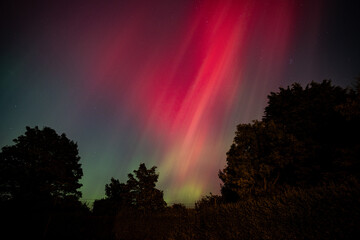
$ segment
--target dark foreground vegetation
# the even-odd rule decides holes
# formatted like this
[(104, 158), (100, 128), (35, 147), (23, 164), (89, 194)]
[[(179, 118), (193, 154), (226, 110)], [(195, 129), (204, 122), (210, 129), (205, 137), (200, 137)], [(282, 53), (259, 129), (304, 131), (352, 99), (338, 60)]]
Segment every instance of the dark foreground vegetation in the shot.
[(2, 234), (10, 239), (191, 239), (360, 239), (360, 78), (354, 89), (345, 89), (331, 85), (330, 81), (310, 84), (303, 89), (298, 83), (270, 95), (263, 119), (249, 124), (239, 124), (226, 159), (227, 165), (218, 173), (222, 183), (220, 196), (210, 194), (197, 201), (194, 209), (188, 209), (179, 203), (168, 207), (163, 199), (163, 192), (155, 188), (158, 177), (155, 166), (149, 169), (143, 163), (129, 175), (127, 183), (121, 183), (113, 177), (105, 187), (105, 198), (95, 201), (92, 209), (80, 202), (79, 181), (82, 176), (82, 171), (76, 143), (69, 140), (64, 133), (60, 136), (52, 129), (27, 128), (25, 134), (14, 140), (15, 145), (3, 147), (0, 156), (0, 205)]
[(145, 212), (133, 209), (122, 209), (114, 215), (97, 215), (87, 211), (62, 210), (43, 213), (37, 210), (35, 214), (27, 214), (26, 210), (19, 212), (12, 212), (6, 219), (2, 216), (6, 223), (3, 227), (3, 232), (9, 232), (12, 240), (36, 235), (39, 239), (145, 239), (256, 239), (356, 239), (360, 236), (358, 227), (360, 223), (360, 187), (358, 183), (349, 182), (338, 185), (331, 184), (305, 190), (292, 188), (276, 195), (240, 201), (236, 203), (219, 204), (214, 202), (212, 196), (199, 201), (195, 209), (187, 209), (180, 205), (165, 208), (163, 211)]

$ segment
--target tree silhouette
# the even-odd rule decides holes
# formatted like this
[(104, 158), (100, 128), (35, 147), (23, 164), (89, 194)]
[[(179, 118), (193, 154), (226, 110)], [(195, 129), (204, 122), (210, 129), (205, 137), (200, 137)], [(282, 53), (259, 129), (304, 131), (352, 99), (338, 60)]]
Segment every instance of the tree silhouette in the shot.
[(138, 170), (133, 170), (134, 174), (128, 174), (128, 180), (126, 184), (120, 182), (119, 180), (112, 178), (110, 183), (105, 185), (105, 192), (107, 198), (95, 201), (93, 210), (95, 214), (107, 214), (112, 215), (123, 208), (131, 208), (139, 210), (146, 210), (155, 211), (165, 209), (166, 203), (163, 198), (163, 192), (155, 188), (159, 176), (156, 172), (156, 167), (154, 166), (148, 170), (144, 163), (140, 163)]
[(83, 174), (78, 153), (77, 144), (67, 138), (65, 134), (59, 135), (51, 128), (45, 127), (41, 130), (37, 127), (33, 128), (27, 127), (25, 134), (20, 136), (16, 139), (14, 139), (15, 145), (3, 147), (0, 156), (0, 197), (2, 201), (29, 202), (41, 204), (46, 203), (51, 203), (55, 201), (62, 201), (65, 199), (77, 199), (81, 196), (81, 192), (77, 190), (82, 186), (79, 182)]
[(93, 210), (94, 214), (99, 215), (114, 215), (121, 209), (125, 207), (131, 207), (131, 202), (130, 191), (129, 187), (125, 184), (120, 182), (119, 180), (112, 178), (110, 183), (105, 185), (105, 192), (106, 198), (94, 201)]
[(227, 166), (219, 172), (219, 176), (223, 183), (222, 194), (227, 201), (235, 201), (245, 197), (268, 193), (273, 193), (285, 186), (313, 186), (325, 181), (338, 181), (349, 173), (354, 176), (359, 177), (359, 141), (357, 137), (360, 133), (356, 119), (358, 119), (358, 91), (350, 90), (332, 86), (330, 80), (319, 83), (313, 82), (304, 88), (296, 83), (286, 89), (280, 88), (279, 93), (271, 93), (268, 97), (268, 105), (265, 109), (265, 115), (262, 121), (255, 121), (250, 124), (238, 124), (233, 144), (227, 154)]
[(138, 170), (134, 170), (134, 174), (128, 174), (128, 178), (127, 184), (130, 190), (132, 198), (132, 204), (138, 209), (158, 210), (163, 209), (166, 205), (166, 203), (163, 199), (163, 192), (155, 188), (159, 176), (156, 172), (156, 168), (154, 165), (151, 169), (147, 169), (145, 164), (141, 163)]
[(277, 125), (273, 122), (254, 121), (252, 124), (242, 124), (238, 125), (234, 142), (227, 154), (227, 165), (225, 169), (219, 172), (219, 176), (223, 183), (222, 190), (223, 197), (229, 201), (235, 201), (246, 196), (250, 196), (257, 195), (268, 192), (274, 192), (278, 186), (284, 183), (293, 184), (296, 180), (294, 172), (294, 164), (297, 159), (301, 159), (305, 150), (301, 143), (292, 135), (285, 132), (282, 127)]
[(357, 103), (356, 91), (342, 88), (337, 86), (333, 86), (330, 81), (325, 80), (321, 83), (312, 82), (303, 89), (299, 84), (293, 84), (291, 88), (284, 89), (280, 88), (280, 93), (270, 93), (268, 105), (265, 110), (264, 122), (273, 121), (277, 124), (283, 125), (287, 133), (291, 134), (302, 143), (306, 150), (303, 157), (296, 163), (308, 174), (303, 174), (302, 178), (305, 178), (305, 182), (313, 184), (326, 178), (331, 179), (340, 170), (348, 171), (343, 163), (348, 161), (351, 166), (357, 162), (356, 156), (345, 155), (344, 151), (354, 154), (358, 146), (358, 142), (359, 127), (355, 120), (357, 115), (356, 108)]
[(106, 184), (105, 187), (105, 193), (107, 198), (118, 202), (122, 202), (123, 204), (130, 203), (126, 200), (130, 198), (129, 197), (130, 191), (127, 185), (123, 183), (120, 183), (120, 181), (116, 179), (112, 178), (110, 184)]

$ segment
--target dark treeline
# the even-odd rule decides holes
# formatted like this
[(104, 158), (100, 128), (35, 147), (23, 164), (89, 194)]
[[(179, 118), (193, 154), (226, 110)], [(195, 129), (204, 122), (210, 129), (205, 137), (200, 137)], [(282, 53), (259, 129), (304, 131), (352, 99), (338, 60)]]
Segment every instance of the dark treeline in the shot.
[(181, 204), (167, 206), (163, 198), (163, 192), (156, 188), (159, 175), (154, 167), (148, 168), (143, 163), (129, 175), (126, 184), (113, 178), (104, 186), (105, 198), (95, 200), (92, 210), (80, 201), (81, 196), (79, 179), (83, 176), (77, 144), (67, 138), (65, 134), (59, 135), (51, 128), (27, 127), (25, 133), (14, 140), (14, 145), (3, 147), (0, 156), (0, 205), (2, 234), (10, 239), (30, 238), (43, 239), (353, 239), (359, 237), (360, 211), (360, 77), (353, 88), (343, 88), (332, 85), (330, 81), (312, 82), (304, 88), (296, 83), (269, 95), (263, 119), (247, 124), (238, 124), (233, 143), (227, 155), (225, 168), (218, 172), (222, 183), (220, 196), (210, 194), (197, 201), (193, 210)]

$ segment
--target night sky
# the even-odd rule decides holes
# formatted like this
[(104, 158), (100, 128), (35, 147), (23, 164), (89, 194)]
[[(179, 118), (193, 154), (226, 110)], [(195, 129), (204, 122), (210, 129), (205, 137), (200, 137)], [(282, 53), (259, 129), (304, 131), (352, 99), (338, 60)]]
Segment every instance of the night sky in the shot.
[(218, 194), (220, 190), (219, 170), (225, 167), (226, 154), (232, 142), (237, 124), (250, 122), (255, 119), (261, 119), (270, 92), (298, 81), (304, 86), (312, 81), (331, 79), (334, 84), (344, 87), (350, 86), (360, 74), (360, 9), (358, 1), (236, 0), (151, 0), (113, 1), (9, 1), (0, 3), (1, 34), (0, 49), (0, 147), (13, 144), (11, 140), (25, 132), (25, 126), (48, 126), (78, 143), (84, 175), (81, 181), (84, 202), (104, 197), (104, 186), (113, 177), (125, 182), (129, 173), (138, 168), (140, 162), (144, 162), (149, 167), (156, 165), (160, 174), (158, 188), (164, 191), (165, 200), (169, 203), (180, 202), (188, 205), (209, 192)]

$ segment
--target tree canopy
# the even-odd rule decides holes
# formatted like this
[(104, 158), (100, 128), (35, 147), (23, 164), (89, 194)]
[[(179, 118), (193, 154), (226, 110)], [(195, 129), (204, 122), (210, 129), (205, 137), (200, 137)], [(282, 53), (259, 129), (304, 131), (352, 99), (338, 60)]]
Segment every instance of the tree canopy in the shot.
[(127, 183), (120, 183), (119, 179), (111, 178), (110, 183), (105, 185), (105, 190), (106, 198), (101, 200), (94, 201), (94, 212), (100, 212), (110, 214), (114, 213), (122, 208), (132, 208), (140, 210), (161, 210), (167, 205), (163, 198), (163, 192), (155, 188), (159, 176), (156, 172), (156, 167), (154, 166), (148, 170), (144, 163), (140, 163), (138, 170), (134, 170), (133, 173), (128, 174), (128, 178)]
[(304, 186), (315, 185), (325, 181), (336, 181), (348, 174), (359, 178), (359, 132), (358, 120), (359, 90), (351, 90), (333, 86), (330, 81), (325, 80), (321, 83), (312, 82), (304, 88), (296, 83), (286, 89), (282, 88), (276, 93), (271, 93), (268, 97), (268, 105), (265, 109), (265, 114), (262, 121), (255, 121), (249, 124), (239, 124), (231, 147), (227, 154), (227, 166), (219, 172), (219, 176), (223, 183), (221, 190), (224, 198), (231, 202), (247, 196), (254, 196), (278, 190), (285, 186)]
[(127, 186), (129, 187), (132, 203), (136, 208), (141, 209), (149, 209), (156, 210), (164, 208), (166, 206), (166, 202), (163, 199), (163, 192), (155, 188), (159, 176), (156, 172), (156, 166), (151, 167), (153, 168), (148, 169), (144, 163), (140, 163), (138, 170), (134, 170), (134, 175), (130, 173), (128, 176)]
[(55, 130), (45, 126), (42, 130), (37, 127), (32, 128), (26, 127), (26, 133), (13, 140), (15, 144), (11, 146), (4, 146), (0, 154), (0, 200), (5, 201), (48, 202), (67, 198), (78, 199), (82, 193), (78, 190), (82, 185), (79, 181), (83, 175), (78, 152), (77, 144), (67, 138), (65, 134), (58, 135)]

